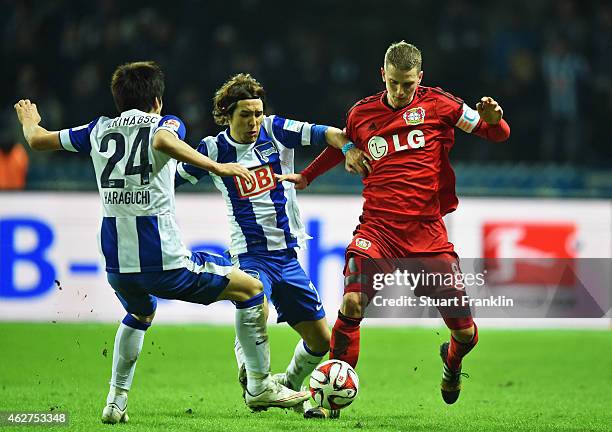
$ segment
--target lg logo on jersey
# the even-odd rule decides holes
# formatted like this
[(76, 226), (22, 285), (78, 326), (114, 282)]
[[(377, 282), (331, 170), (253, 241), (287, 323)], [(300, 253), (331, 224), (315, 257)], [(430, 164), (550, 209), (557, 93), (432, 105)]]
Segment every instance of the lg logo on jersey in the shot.
[[(407, 144), (401, 142), (399, 135), (396, 134), (392, 135), (392, 143), (395, 152), (406, 150), (410, 148), (415, 149), (421, 148), (425, 146), (425, 139), (424, 134), (420, 129), (416, 129), (409, 132), (406, 137)], [(368, 149), (371, 156), (377, 161), (389, 153), (389, 144), (385, 138), (380, 136), (373, 136), (368, 142)]]
[(265, 165), (252, 170), (256, 180), (255, 182), (248, 183), (241, 178), (234, 178), (238, 190), (238, 194), (240, 198), (252, 197), (273, 189), (276, 187), (276, 180), (271, 165)]

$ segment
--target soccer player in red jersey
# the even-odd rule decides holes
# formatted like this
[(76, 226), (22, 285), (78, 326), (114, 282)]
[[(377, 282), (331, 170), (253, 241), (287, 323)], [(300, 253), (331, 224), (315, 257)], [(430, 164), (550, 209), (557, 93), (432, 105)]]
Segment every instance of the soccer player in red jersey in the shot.
[[(442, 217), (456, 209), (458, 202), (455, 192), (455, 176), (449, 161), (449, 153), (454, 143), (454, 128), (497, 142), (507, 140), (510, 132), (499, 104), (490, 97), (482, 97), (474, 110), (460, 99), (440, 89), (422, 85), (421, 52), (414, 46), (403, 41), (391, 45), (386, 52), (381, 73), (386, 89), (356, 103), (347, 113), (346, 134), (353, 144), (347, 144), (342, 152), (329, 146), (300, 174), (287, 175), (282, 178), (296, 183), (298, 189), (303, 189), (317, 177), (346, 159), (346, 170), (363, 174), (363, 212), (353, 238), (346, 251), (344, 297), (332, 333), (330, 358), (342, 359), (355, 367), (359, 356), (360, 325), (365, 309), (373, 294), (371, 287), (364, 287), (363, 268), (364, 259), (431, 258), (428, 271), (457, 274), (458, 258), (448, 238)], [(443, 361), (442, 397), (450, 405), (457, 400), (461, 387), (461, 365), (463, 357), (471, 351), (478, 341), (478, 331), (469, 312), (462, 317), (450, 316), (439, 310), (451, 332), (450, 342), (443, 343), (439, 350)], [(465, 295), (464, 291), (456, 289), (456, 297)]]

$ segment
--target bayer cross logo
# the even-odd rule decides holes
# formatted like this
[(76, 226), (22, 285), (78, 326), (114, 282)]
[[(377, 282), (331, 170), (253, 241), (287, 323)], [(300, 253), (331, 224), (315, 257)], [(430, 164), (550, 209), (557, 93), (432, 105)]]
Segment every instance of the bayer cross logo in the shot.
[(378, 136), (373, 136), (368, 142), (368, 147), (370, 155), (376, 160), (380, 159), (386, 155), (388, 151), (388, 144), (386, 140), (382, 137)]
[(425, 111), (422, 107), (413, 108), (408, 110), (403, 114), (403, 118), (407, 125), (409, 126), (421, 124), (424, 122), (425, 116)]
[(361, 238), (357, 238), (355, 242), (356, 246), (362, 249), (366, 250), (370, 248), (371, 246), (371, 242), (368, 240)]

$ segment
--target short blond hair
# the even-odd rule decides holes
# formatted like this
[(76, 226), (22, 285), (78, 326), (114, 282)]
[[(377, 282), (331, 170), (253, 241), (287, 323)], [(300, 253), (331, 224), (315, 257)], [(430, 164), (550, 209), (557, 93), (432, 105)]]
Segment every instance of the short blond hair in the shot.
[(402, 41), (393, 43), (389, 46), (385, 54), (384, 61), (384, 66), (391, 65), (400, 70), (405, 71), (409, 71), (416, 67), (418, 72), (421, 70), (422, 62), (421, 52), (417, 47), (402, 40)]
[(217, 90), (213, 99), (213, 114), (216, 125), (224, 126), (229, 124), (229, 119), (236, 107), (238, 101), (248, 99), (261, 99), (265, 107), (265, 90), (261, 84), (249, 74), (241, 73), (233, 76), (228, 80)]

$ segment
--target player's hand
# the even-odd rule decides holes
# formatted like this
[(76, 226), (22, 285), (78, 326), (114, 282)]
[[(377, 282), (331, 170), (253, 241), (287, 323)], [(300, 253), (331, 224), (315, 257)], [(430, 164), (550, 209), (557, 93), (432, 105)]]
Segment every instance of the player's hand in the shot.
[(295, 189), (302, 190), (306, 189), (309, 184), (305, 176), (301, 174), (290, 173), (292, 174), (285, 174), (283, 175), (275, 174), (275, 177), (278, 182), (287, 181), (292, 183), (295, 185)]
[(346, 153), (345, 158), (345, 169), (349, 172), (358, 174), (362, 176), (367, 176), (372, 170), (369, 162), (373, 159), (370, 155), (355, 147), (351, 149)]
[(244, 180), (249, 184), (255, 182), (255, 178), (251, 171), (241, 165), (237, 163), (218, 163), (212, 171), (215, 174), (222, 177), (238, 177)]
[(41, 122), (41, 117), (37, 109), (37, 106), (28, 99), (20, 100), (14, 105), (19, 121), (22, 125), (26, 123), (37, 125)]
[(494, 125), (499, 123), (503, 116), (503, 111), (500, 105), (492, 98), (487, 96), (488, 97), (482, 97), (480, 102), (476, 105), (478, 113), (483, 120), (484, 121), (489, 124)]

